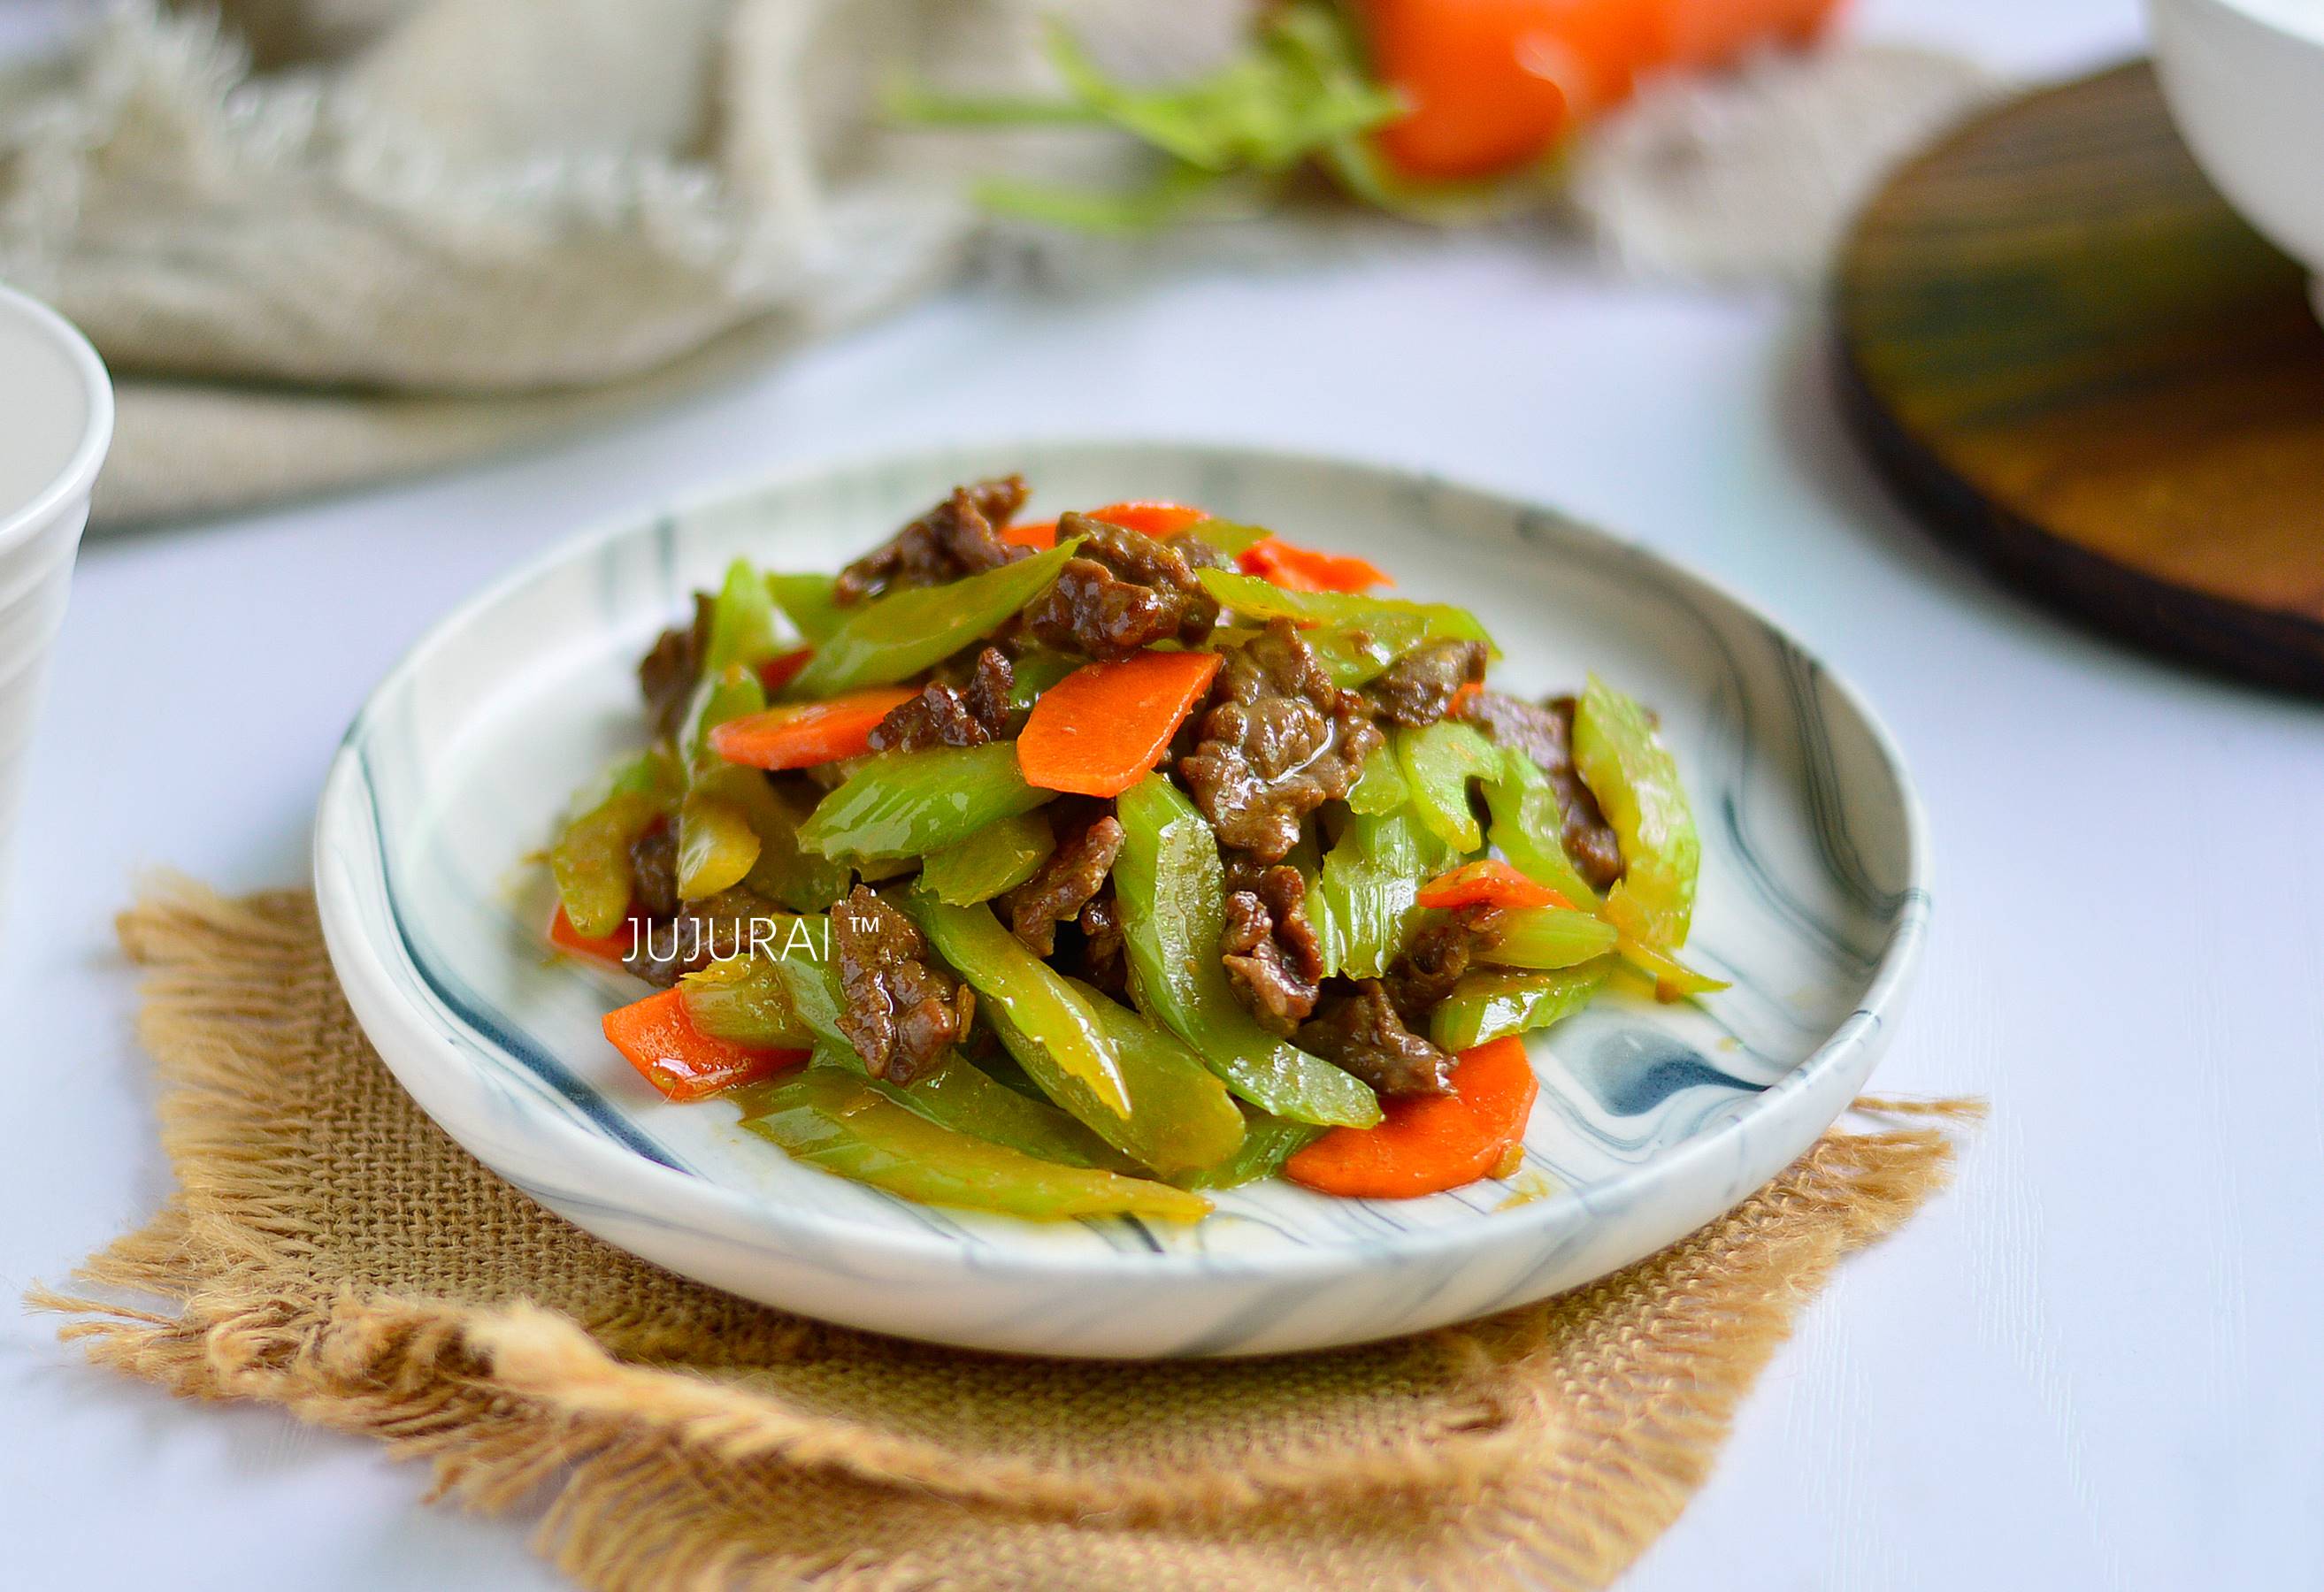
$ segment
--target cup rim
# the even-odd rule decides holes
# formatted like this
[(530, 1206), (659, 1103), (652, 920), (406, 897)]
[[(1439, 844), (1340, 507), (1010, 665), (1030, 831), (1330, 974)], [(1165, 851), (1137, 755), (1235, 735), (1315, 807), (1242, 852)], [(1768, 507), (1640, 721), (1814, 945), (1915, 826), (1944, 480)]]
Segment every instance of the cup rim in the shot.
[(0, 511), (0, 551), (6, 551), (52, 518), (60, 507), (88, 493), (110, 446), (115, 422), (115, 400), (109, 374), (100, 356), (80, 331), (49, 305), (5, 283), (0, 281), (0, 314), (14, 314), (47, 337), (78, 373), (87, 396), (85, 430), (59, 473), (16, 509)]

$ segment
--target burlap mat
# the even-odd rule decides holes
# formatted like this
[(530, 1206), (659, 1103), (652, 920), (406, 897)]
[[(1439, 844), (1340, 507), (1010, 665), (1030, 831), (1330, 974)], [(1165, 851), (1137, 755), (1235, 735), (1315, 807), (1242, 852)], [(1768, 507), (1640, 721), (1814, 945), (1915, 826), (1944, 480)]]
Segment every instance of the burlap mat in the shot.
[(1712, 1463), (1737, 1403), (1840, 1256), (1894, 1229), (1943, 1182), (1951, 1151), (1935, 1125), (1832, 1135), (1739, 1210), (1668, 1251), (1588, 1289), (1476, 1325), (1354, 1350), (1255, 1361), (1117, 1366), (973, 1356), (816, 1325), (681, 1280), (584, 1236), (496, 1179), (425, 1119), (375, 1058), (342, 1001), (303, 893), (228, 901), (184, 887), (150, 897), (119, 922), (127, 952), (152, 970), (141, 1030), (163, 1078), (162, 1131), (181, 1189), (153, 1223), (92, 1259), (88, 1282), (166, 1299), (164, 1312), (42, 1293), (95, 1358), (191, 1396), (257, 1399), (435, 1463), (441, 1493), (490, 1511), (547, 1500), (539, 1547), (589, 1587), (1268, 1587), (1602, 1586), (1675, 1517)]

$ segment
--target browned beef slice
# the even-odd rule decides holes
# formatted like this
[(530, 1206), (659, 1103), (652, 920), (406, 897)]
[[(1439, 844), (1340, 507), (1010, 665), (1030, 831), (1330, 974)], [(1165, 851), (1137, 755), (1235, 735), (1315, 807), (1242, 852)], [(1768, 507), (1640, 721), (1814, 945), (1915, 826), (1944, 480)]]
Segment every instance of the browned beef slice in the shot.
[(1225, 654), (1194, 751), (1179, 760), (1179, 773), (1222, 842), (1268, 863), (1280, 861), (1296, 842), (1304, 817), (1325, 801), (1346, 796), (1366, 756), (1382, 739), (1361, 696), (1339, 690), (1292, 625), (1278, 618), (1263, 633)]
[(1125, 940), (1116, 899), (1110, 888), (1100, 893), (1084, 907), (1076, 922), (1083, 942), (1078, 965), (1080, 976), (1095, 987), (1115, 997), (1127, 997), (1129, 982)]
[(1337, 1064), (1388, 1096), (1439, 1095), (1452, 1093), (1452, 1056), (1406, 1027), (1379, 980), (1363, 980), (1349, 990), (1334, 990), (1321, 1002), (1315, 1016), (1299, 1027), (1296, 1040), (1300, 1048)]
[(1368, 693), (1387, 722), (1406, 727), (1418, 727), (1437, 722), (1446, 714), (1457, 692), (1464, 685), (1480, 683), (1485, 676), (1489, 649), (1478, 641), (1448, 641), (1418, 649), (1397, 659), (1371, 684)]
[(1026, 612), (1027, 629), (1044, 644), (1102, 659), (1120, 658), (1157, 640), (1174, 640), (1193, 646), (1207, 638), (1219, 615), (1219, 605), (1201, 586), (1186, 557), (1171, 543), (1072, 512), (1059, 519), (1058, 538), (1079, 536), (1085, 538), (1048, 591)]
[(632, 842), (629, 851), (632, 879), (632, 912), (650, 917), (671, 916), (678, 910), (680, 902), (677, 882), (678, 840), (675, 824), (657, 823)]
[(1565, 695), (1539, 707), (1489, 689), (1471, 694), (1462, 704), (1460, 716), (1484, 728), (1499, 744), (1516, 748), (1532, 759), (1548, 778), (1563, 814), (1562, 845), (1580, 873), (1600, 891), (1620, 878), (1624, 868), (1617, 837), (1573, 765), (1571, 750), (1575, 699)]
[(940, 745), (962, 748), (981, 745), (999, 737), (1008, 725), (1008, 695), (1014, 675), (1010, 665), (998, 649), (988, 647), (982, 652), (965, 688), (937, 681), (929, 682), (919, 694), (893, 708), (869, 734), (868, 743), (873, 750), (919, 750)]
[(1074, 921), (1104, 885), (1125, 836), (1119, 820), (1108, 813), (1084, 824), (1068, 826), (1058, 836), (1058, 845), (1030, 879), (1008, 894), (1004, 906), (1015, 936), (1036, 954), (1046, 957), (1056, 952), (1056, 925)]
[(1314, 1010), (1323, 968), (1321, 949), (1305, 909), (1305, 881), (1296, 868), (1279, 864), (1263, 870), (1252, 889), (1232, 890), (1226, 898), (1226, 925), (1222, 939), (1222, 960), (1238, 996), (1264, 1027), (1287, 1039)]
[(891, 590), (940, 584), (1028, 556), (1031, 550), (1002, 541), (998, 534), (1022, 505), (1028, 490), (1021, 477), (1014, 474), (956, 488), (950, 497), (903, 529), (884, 544), (844, 567), (834, 586), (834, 601), (844, 606)]
[(1407, 1025), (1425, 1026), (1431, 1013), (1469, 969), (1478, 943), (1493, 931), (1502, 915), (1499, 909), (1480, 904), (1460, 909), (1427, 923), (1414, 934), (1402, 956), (1389, 970), (1383, 983), (1391, 1002)]
[(637, 667), (641, 688), (656, 733), (674, 738), (679, 731), (686, 708), (701, 672), (715, 603), (709, 594), (695, 594), (695, 613), (689, 624), (663, 631)]
[(900, 1084), (909, 1081), (967, 1033), (974, 1008), (971, 989), (930, 966), (926, 943), (909, 918), (860, 884), (831, 913), (831, 947), (839, 969), (844, 1001), (838, 1025), (873, 1076)]

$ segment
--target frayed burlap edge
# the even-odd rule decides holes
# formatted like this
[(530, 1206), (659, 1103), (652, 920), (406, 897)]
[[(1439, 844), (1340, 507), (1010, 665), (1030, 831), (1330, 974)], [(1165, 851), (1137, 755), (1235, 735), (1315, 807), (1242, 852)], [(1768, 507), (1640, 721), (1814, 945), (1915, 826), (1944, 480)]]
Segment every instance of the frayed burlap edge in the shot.
[(726, 1481), (774, 1470), (1049, 1522), (1103, 1517), (1110, 1532), (1151, 1521), (1263, 1536), (1270, 1522), (1452, 1498), (1457, 1521), (1401, 1578), (1463, 1585), (1603, 1586), (1668, 1525), (1708, 1472), (1739, 1400), (1840, 1256), (1892, 1231), (1945, 1182), (1952, 1155), (1942, 1124), (1980, 1115), (1975, 1102), (1860, 1100), (1858, 1109), (1917, 1122), (1827, 1136), (1782, 1177), (1721, 1221), (1628, 1271), (1545, 1304), (1417, 1339), (1455, 1394), (1389, 1440), (1298, 1444), (1175, 1473), (981, 1455), (810, 1411), (708, 1375), (641, 1361), (634, 1321), (619, 1359), (570, 1319), (525, 1304), (490, 1306), (318, 1283), (300, 1213), (278, 1200), (302, 1136), (272, 1072), (290, 1029), (340, 1001), (303, 892), (227, 900), (184, 881), (165, 881), (119, 921), (124, 949), (151, 970), (139, 1030), (162, 1076), (162, 1139), (181, 1186), (154, 1221), (94, 1256), (80, 1275), (90, 1285), (167, 1300), (167, 1311), (38, 1289), (32, 1302), (75, 1316), (61, 1330), (97, 1360), (189, 1396), (272, 1402), (310, 1422), (383, 1440), (393, 1457), (430, 1460), (438, 1495), (493, 1513), (547, 1495), (537, 1546), (584, 1585), (607, 1589), (684, 1585), (846, 1587), (965, 1584), (948, 1566), (875, 1549), (805, 1560), (756, 1530)]

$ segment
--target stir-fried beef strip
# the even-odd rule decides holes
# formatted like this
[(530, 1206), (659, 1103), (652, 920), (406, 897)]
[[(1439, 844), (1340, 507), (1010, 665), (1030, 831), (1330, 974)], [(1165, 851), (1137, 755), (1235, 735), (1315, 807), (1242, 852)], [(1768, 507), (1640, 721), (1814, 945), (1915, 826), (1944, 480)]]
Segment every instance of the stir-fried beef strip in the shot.
[(689, 624), (664, 630), (637, 667), (641, 687), (656, 734), (674, 738), (680, 730), (685, 711), (701, 673), (715, 601), (706, 593), (696, 593), (694, 599), (695, 612)]
[(1055, 952), (1056, 925), (1074, 922), (1103, 887), (1126, 836), (1120, 821), (1108, 812), (1085, 823), (1060, 825), (1057, 846), (1032, 878), (1005, 897), (1004, 906), (1014, 935), (1038, 955), (1047, 957)]
[(928, 947), (908, 917), (860, 884), (831, 913), (831, 950), (839, 970), (844, 1004), (837, 1024), (873, 1076), (899, 1084), (908, 1083), (969, 1032), (975, 1002), (969, 988), (930, 966)]
[(1296, 868), (1277, 864), (1260, 872), (1253, 888), (1231, 890), (1226, 899), (1221, 958), (1238, 996), (1264, 1028), (1288, 1039), (1314, 1008), (1324, 966), (1321, 948), (1305, 909), (1305, 882)]
[(1397, 725), (1417, 728), (1443, 719), (1462, 686), (1482, 683), (1488, 661), (1488, 648), (1481, 642), (1455, 640), (1419, 648), (1395, 661), (1368, 689), (1383, 719)]
[(1119, 998), (1127, 998), (1129, 983), (1125, 938), (1116, 898), (1109, 887), (1086, 904), (1075, 922), (1082, 942), (1077, 965), (1080, 977), (1099, 989)]
[(1320, 1003), (1315, 1016), (1298, 1028), (1296, 1041), (1300, 1048), (1339, 1065), (1387, 1096), (1442, 1095), (1451, 1093), (1453, 1056), (1407, 1028), (1379, 980), (1360, 980), (1351, 989), (1333, 989)]
[(1194, 751), (1180, 759), (1178, 772), (1222, 841), (1267, 863), (1281, 861), (1297, 842), (1303, 819), (1324, 802), (1346, 796), (1367, 754), (1383, 739), (1361, 695), (1340, 690), (1288, 621), (1277, 619), (1259, 636), (1224, 655)]
[(1480, 904), (1459, 909), (1424, 925), (1413, 934), (1401, 957), (1389, 969), (1382, 983), (1392, 1004), (1407, 1023), (1422, 1024), (1471, 967), (1477, 943), (1490, 934), (1503, 916), (1499, 908)]
[(903, 529), (884, 544), (844, 567), (834, 586), (834, 601), (844, 606), (892, 590), (941, 584), (1029, 556), (1031, 550), (1002, 541), (998, 535), (1023, 504), (1028, 491), (1021, 476), (1012, 474), (956, 488), (950, 497)]
[(650, 918), (669, 916), (679, 911), (677, 866), (678, 839), (675, 823), (658, 822), (632, 843), (629, 853), (632, 879), (632, 913)]
[(1602, 891), (1621, 877), (1624, 867), (1616, 833), (1605, 821), (1595, 798), (1574, 768), (1571, 750), (1576, 699), (1564, 695), (1539, 707), (1489, 689), (1471, 694), (1462, 702), (1459, 716), (1483, 728), (1498, 743), (1519, 750), (1545, 772), (1557, 798), (1563, 821), (1563, 847), (1584, 879)]
[(1171, 640), (1191, 646), (1206, 640), (1219, 615), (1219, 605), (1199, 584), (1185, 554), (1174, 544), (1071, 512), (1060, 518), (1057, 532), (1060, 540), (1077, 535), (1085, 538), (1048, 591), (1025, 612), (1026, 627), (1035, 638), (1051, 647), (1102, 660), (1125, 658), (1154, 641)]
[(997, 648), (986, 647), (980, 655), (973, 675), (965, 689), (934, 680), (927, 684), (918, 695), (890, 711), (871, 732), (867, 742), (874, 751), (918, 750), (938, 746), (973, 747), (999, 738), (1007, 728), (1012, 667)]

